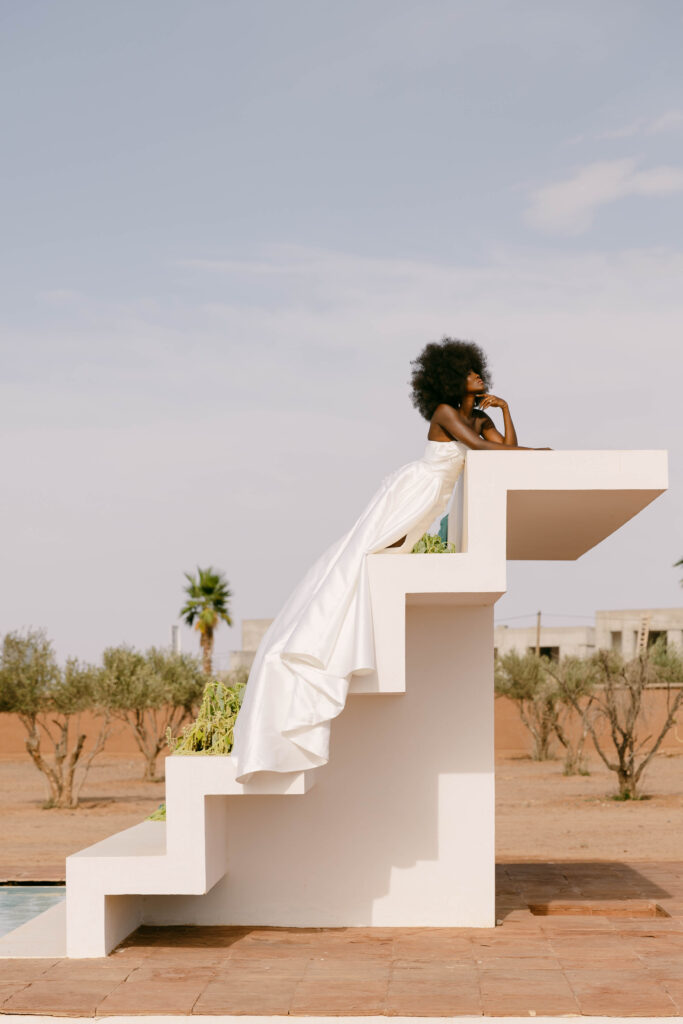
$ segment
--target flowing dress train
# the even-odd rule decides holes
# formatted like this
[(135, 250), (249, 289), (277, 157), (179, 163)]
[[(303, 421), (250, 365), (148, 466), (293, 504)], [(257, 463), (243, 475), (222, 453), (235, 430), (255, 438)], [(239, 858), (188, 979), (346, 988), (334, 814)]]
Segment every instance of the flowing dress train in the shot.
[(391, 553), (408, 553), (437, 516), (442, 516), (465, 461), (466, 446), (461, 443), (428, 441), (423, 457), (401, 467), (387, 477), (349, 532), (327, 549), (299, 583), (261, 641), (255, 657), (235, 727), (233, 754), (237, 763), (237, 779), (242, 782), (257, 771), (296, 772), (325, 764), (328, 760), (330, 723), (344, 708), (352, 673), (375, 670), (373, 628), (366, 560), (366, 554), (381, 552), (405, 536), (405, 541)]

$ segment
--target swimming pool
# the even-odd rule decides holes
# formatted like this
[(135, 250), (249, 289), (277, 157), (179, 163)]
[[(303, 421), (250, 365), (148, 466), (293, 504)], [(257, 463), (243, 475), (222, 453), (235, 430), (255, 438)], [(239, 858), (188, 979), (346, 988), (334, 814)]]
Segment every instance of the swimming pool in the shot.
[(5, 885), (0, 887), (0, 936), (3, 936), (61, 901), (65, 898), (65, 885)]

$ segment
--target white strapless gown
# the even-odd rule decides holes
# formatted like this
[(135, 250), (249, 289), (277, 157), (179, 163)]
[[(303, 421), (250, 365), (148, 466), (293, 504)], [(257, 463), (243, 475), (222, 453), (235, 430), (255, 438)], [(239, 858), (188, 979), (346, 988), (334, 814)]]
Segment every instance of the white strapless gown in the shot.
[(381, 551), (406, 536), (405, 542), (391, 553), (407, 553), (437, 517), (444, 514), (456, 481), (464, 466), (467, 447), (462, 443), (428, 441), (423, 458), (405, 465), (388, 475), (351, 530), (323, 553), (295, 589), (261, 641), (255, 657), (235, 727), (233, 755), (237, 762), (237, 778), (241, 781), (257, 771), (293, 772), (323, 765), (328, 761), (330, 722), (344, 709), (351, 674), (375, 669), (372, 615), (365, 555)]

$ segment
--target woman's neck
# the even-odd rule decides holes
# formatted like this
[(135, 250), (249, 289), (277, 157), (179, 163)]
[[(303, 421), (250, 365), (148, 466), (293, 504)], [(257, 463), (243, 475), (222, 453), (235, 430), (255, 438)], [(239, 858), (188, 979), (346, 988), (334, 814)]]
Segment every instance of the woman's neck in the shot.
[(466, 394), (463, 399), (460, 406), (460, 411), (462, 415), (468, 418), (471, 418), (476, 396), (472, 394)]

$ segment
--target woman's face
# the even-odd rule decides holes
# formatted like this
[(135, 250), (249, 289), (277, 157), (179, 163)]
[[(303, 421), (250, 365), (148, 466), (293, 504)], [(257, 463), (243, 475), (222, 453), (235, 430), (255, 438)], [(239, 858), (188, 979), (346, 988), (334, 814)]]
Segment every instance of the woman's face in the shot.
[(466, 393), (471, 394), (479, 394), (485, 392), (486, 389), (481, 377), (477, 372), (470, 370), (466, 379)]

